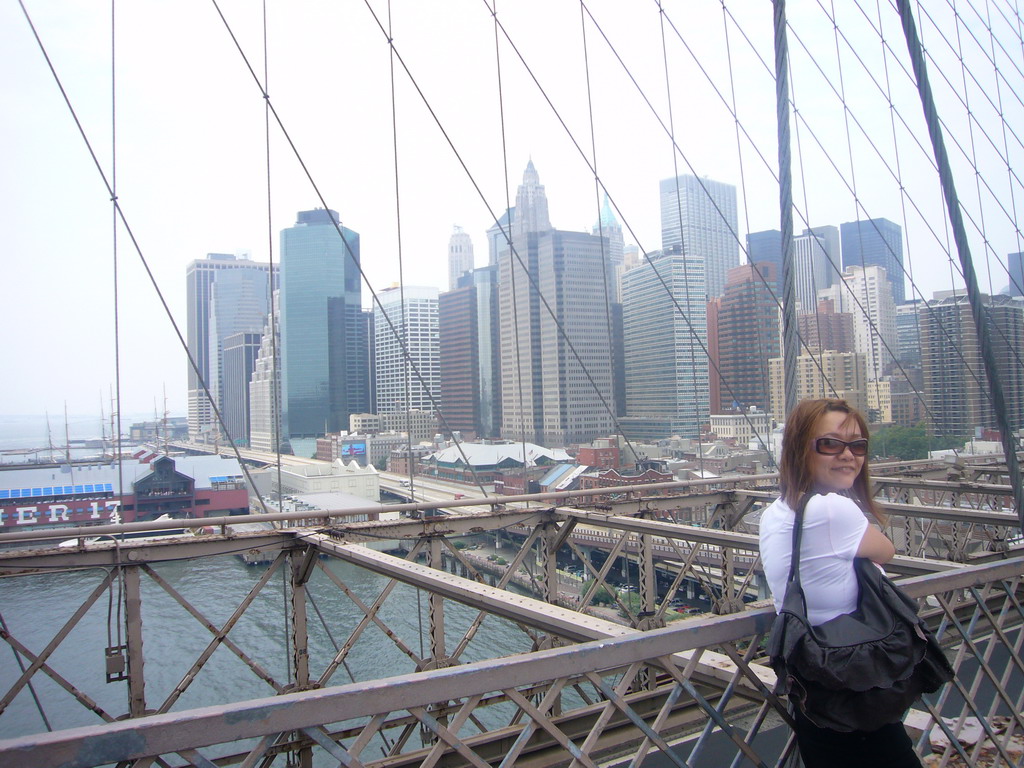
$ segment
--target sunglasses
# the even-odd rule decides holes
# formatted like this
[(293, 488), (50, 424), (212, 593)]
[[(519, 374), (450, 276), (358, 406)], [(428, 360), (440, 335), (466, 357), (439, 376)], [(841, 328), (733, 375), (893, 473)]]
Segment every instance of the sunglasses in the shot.
[(867, 438), (862, 438), (851, 441), (845, 441), (837, 438), (827, 437), (819, 437), (814, 442), (814, 447), (816, 452), (823, 455), (840, 455), (848, 448), (853, 456), (862, 457), (867, 455), (869, 442)]

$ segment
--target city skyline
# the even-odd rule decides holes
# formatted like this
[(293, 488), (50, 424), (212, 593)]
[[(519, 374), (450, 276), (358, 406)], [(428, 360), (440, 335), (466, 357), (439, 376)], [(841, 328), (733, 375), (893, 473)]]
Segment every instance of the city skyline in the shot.
[[(502, 11), (503, 105), (497, 101), (493, 19), (481, 3), (460, 2), (443, 14), (412, 6), (394, 16), (396, 49), (409, 69), (396, 86), (398, 137), (392, 137), (388, 44), (372, 15), (314, 2), (271, 9), (270, 74), (272, 103), (325, 199), (317, 199), (277, 125), (272, 125), (273, 193), (268, 201), (263, 97), (217, 18), (144, 1), (118, 12), (118, 201), (173, 315), (183, 330), (181, 268), (208, 253), (249, 253), (253, 261), (268, 261), (272, 242), (296, 211), (326, 206), (339, 211), (342, 223), (362, 234), (368, 286), (380, 291), (401, 276), (407, 285), (444, 285), (446, 246), (454, 225), (471, 234), (479, 267), (487, 248), (486, 231), (511, 203), (517, 170), (530, 158), (545, 171), (552, 219), (567, 230), (589, 232), (598, 219), (606, 189), (626, 240), (649, 252), (660, 247), (658, 182), (687, 172), (736, 185), (740, 243), (747, 232), (778, 228), (773, 77), (763, 62), (773, 60), (770, 7), (751, 9), (723, 26), (721, 3), (666, 4), (667, 18), (686, 20), (685, 43), (669, 34), (673, 100), (698, 116), (676, 130), (677, 155), (661, 124), (668, 111), (657, 9), (626, 9), (598, 0), (588, 23), (589, 72), (583, 68), (579, 10), (525, 3)], [(0, 319), (23, 328), (4, 347), (31, 370), (45, 370), (44, 354), (75, 328), (75, 344), (62, 344), (66, 366), (91, 372), (87, 383), (37, 375), (4, 382), (0, 410), (19, 412), (94, 411), (114, 383), (111, 201), (18, 7), (0, 9), (1, 86), (12, 116), (0, 129), (6, 169), (0, 200), (11, 224), (6, 250), (23, 256), (12, 275), (19, 286)], [(913, 245), (904, 255), (925, 295), (951, 287), (953, 270), (912, 208), (906, 225), (899, 189), (880, 160), (858, 155), (856, 196), (805, 136), (801, 163), (815, 173), (796, 171), (796, 229), (872, 217), (900, 222)], [(122, 226), (118, 232), (122, 411), (147, 412), (166, 386), (172, 411), (184, 412), (183, 352)], [(27, 7), (106, 175), (111, 169), (110, 15), (67, 2)], [(907, 190), (935, 223), (943, 219), (928, 159), (901, 136)], [(978, 273), (1002, 289), (1006, 254), (1022, 250), (1015, 233), (990, 215), (987, 248), (977, 244)], [(863, 105), (873, 86), (863, 72), (843, 73), (863, 127), (883, 138), (892, 131), (887, 111)], [(839, 159), (848, 154), (841, 104), (800, 113)], [(223, 10), (246, 55), (262, 61), (260, 19), (244, 3), (228, 1)], [(794, 43), (791, 52), (797, 107), (828, 91), (810, 57), (828, 52), (803, 50)], [(825, 14), (792, 12), (792, 28), (813, 44), (833, 37)], [(743, 133), (730, 113), (725, 32), (731, 33), (733, 70), (745, 72), (734, 93)], [(598, 23), (653, 105), (648, 106), (596, 29)], [(843, 18), (852, 38), (877, 47), (877, 41), (850, 16)], [(920, 106), (910, 98), (900, 115), (921, 134)], [(1008, 176), (997, 162), (986, 178), (993, 186)], [(687, 54), (687, 46), (710, 69), (714, 86)], [(322, 76), (325, 72), (346, 98), (330, 98)], [(513, 56), (508, 42), (516, 43), (537, 82)], [(427, 115), (412, 78), (437, 115), (440, 126)], [(900, 33), (887, 16), (887, 36), (898, 41)], [(180, 56), (181, 40), (189, 40), (190, 57)], [(438, 45), (460, 53), (437, 58)]]

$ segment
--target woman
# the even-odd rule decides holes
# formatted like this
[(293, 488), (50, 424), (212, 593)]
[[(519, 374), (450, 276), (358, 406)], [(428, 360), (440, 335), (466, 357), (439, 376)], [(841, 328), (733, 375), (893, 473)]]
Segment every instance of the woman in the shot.
[[(804, 494), (812, 494), (805, 507), (799, 568), (810, 622), (814, 626), (856, 609), (858, 589), (853, 563), (855, 557), (865, 557), (882, 566), (895, 555), (895, 547), (879, 529), (869, 524), (867, 514), (880, 525), (885, 519), (871, 496), (867, 456), (868, 430), (864, 417), (844, 400), (822, 399), (799, 402), (786, 421), (780, 464), (780, 498), (763, 512), (760, 523), (760, 549), (763, 566), (777, 611), (781, 609), (790, 568), (795, 510)], [(852, 766), (878, 768), (920, 768), (920, 762), (901, 722), (891, 723), (876, 731), (841, 732), (816, 726), (794, 706), (797, 743), (806, 768)]]

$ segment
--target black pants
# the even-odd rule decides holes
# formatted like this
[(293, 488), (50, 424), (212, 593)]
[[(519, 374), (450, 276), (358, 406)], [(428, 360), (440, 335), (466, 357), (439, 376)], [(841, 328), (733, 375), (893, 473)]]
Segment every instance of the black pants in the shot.
[(913, 744), (902, 723), (892, 723), (872, 732), (856, 731), (847, 733), (817, 727), (798, 711), (794, 714), (796, 721), (795, 732), (804, 768), (921, 768), (921, 763), (913, 748)]

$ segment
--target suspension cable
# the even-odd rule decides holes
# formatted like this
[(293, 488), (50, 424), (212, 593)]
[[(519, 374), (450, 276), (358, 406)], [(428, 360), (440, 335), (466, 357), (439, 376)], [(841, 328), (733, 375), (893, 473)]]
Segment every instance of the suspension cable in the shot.
[(1016, 441), (1006, 411), (1006, 403), (999, 373), (1000, 368), (992, 349), (987, 311), (982, 301), (974, 272), (972, 259), (943, 137), (938, 121), (921, 44), (919, 40), (909, 0), (897, 0), (898, 7), (911, 60), (917, 79), (919, 93), (937, 163), (941, 170), (941, 181), (961, 263), (975, 327), (986, 368), (990, 373), (987, 377), (993, 405), (999, 425), (1013, 495), (1020, 526), (1024, 531), (1024, 490), (1017, 456)]

